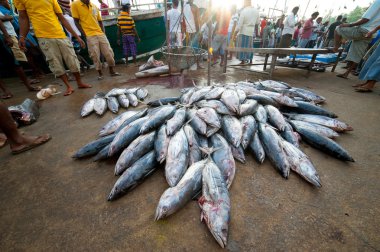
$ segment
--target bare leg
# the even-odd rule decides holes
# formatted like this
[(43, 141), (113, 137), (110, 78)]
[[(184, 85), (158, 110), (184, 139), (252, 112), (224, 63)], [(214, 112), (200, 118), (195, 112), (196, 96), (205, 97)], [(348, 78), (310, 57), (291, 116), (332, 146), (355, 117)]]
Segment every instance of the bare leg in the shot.
[(0, 103), (0, 128), (9, 140), (11, 150), (16, 154), (17, 152), (21, 152), (24, 150), (30, 149), (46, 142), (52, 138), (48, 135), (46, 135), (35, 137), (37, 136), (31, 136), (21, 135), (16, 126), (16, 125), (7, 108), (3, 103)]
[(22, 67), (18, 66), (17, 65), (14, 69), (16, 73), (19, 77), (23, 83), (27, 88), (30, 91), (38, 91), (41, 89), (37, 87), (33, 87), (30, 83)]
[(361, 84), (354, 90), (361, 92), (371, 92), (373, 89), (376, 83), (376, 81), (374, 80), (368, 80), (366, 83), (362, 84)]
[(63, 75), (58, 77), (64, 82), (64, 83), (66, 87), (66, 93), (65, 91), (64, 96), (67, 96), (73, 93), (74, 91), (70, 84), (69, 85), (69, 81), (68, 78), (66, 74)]
[(92, 86), (88, 84), (83, 83), (83, 81), (81, 79), (80, 73), (78, 72), (77, 72), (73, 73), (73, 74), (76, 80), (78, 88), (91, 88)]
[(357, 64), (357, 63), (352, 62), (347, 70), (342, 74), (338, 74), (337, 77), (345, 78), (346, 79), (352, 70), (356, 68)]
[(334, 47), (333, 51), (336, 52), (338, 52), (338, 50), (341, 44), (342, 37), (335, 31), (334, 32)]
[(12, 97), (13, 97), (13, 95), (5, 86), (2, 80), (0, 78), (0, 89), (3, 91), (4, 95), (1, 95), (0, 98), (3, 99), (8, 99)]

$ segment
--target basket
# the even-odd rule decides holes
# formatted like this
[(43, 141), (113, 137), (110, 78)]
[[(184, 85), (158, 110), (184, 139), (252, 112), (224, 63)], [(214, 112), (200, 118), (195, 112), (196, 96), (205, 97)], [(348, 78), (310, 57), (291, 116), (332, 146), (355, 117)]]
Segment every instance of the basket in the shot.
[(173, 68), (175, 68), (181, 70), (189, 69), (191, 66), (195, 64), (202, 59), (204, 55), (207, 55), (207, 51), (203, 49), (185, 46), (169, 46), (171, 47), (166, 46), (161, 48), (161, 51), (166, 59), (169, 65)]

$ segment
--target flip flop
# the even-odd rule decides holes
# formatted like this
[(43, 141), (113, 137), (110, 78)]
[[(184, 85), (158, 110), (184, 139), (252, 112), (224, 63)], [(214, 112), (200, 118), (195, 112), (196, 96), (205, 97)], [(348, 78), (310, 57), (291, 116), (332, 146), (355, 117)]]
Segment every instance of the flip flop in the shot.
[(356, 88), (355, 91), (357, 92), (366, 93), (373, 92), (373, 90), (368, 88), (360, 87), (358, 88)]
[(339, 74), (335, 76), (337, 76), (337, 77), (345, 79), (349, 79), (348, 78), (341, 74)]
[(14, 155), (19, 154), (32, 149), (41, 145), (51, 140), (51, 136), (47, 134), (46, 135), (38, 136), (36, 139), (35, 143), (29, 144), (31, 145), (26, 145), (22, 148), (21, 149), (12, 151), (13, 156)]
[(115, 73), (111, 73), (110, 76), (113, 77), (117, 76), (121, 76), (121, 74), (117, 72), (113, 72)]
[(97, 79), (99, 80), (103, 80), (105, 78), (102, 76), (98, 76)]
[(5, 94), (1, 96), (0, 97), (2, 99), (9, 99), (13, 97), (13, 95), (11, 94)]
[(41, 82), (41, 81), (37, 79), (34, 79), (30, 80), (31, 85), (32, 84), (36, 84)]
[(69, 90), (65, 92), (64, 95), (64, 96), (68, 96), (72, 94), (74, 91), (75, 90)]
[(356, 88), (364, 86), (366, 84), (355, 84), (351, 86), (354, 87)]

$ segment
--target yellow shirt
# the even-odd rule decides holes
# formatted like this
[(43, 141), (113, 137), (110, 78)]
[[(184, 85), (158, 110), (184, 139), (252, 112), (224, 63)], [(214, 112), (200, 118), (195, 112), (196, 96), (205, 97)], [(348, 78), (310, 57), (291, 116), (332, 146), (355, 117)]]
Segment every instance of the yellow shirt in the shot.
[(35, 34), (37, 38), (66, 38), (66, 36), (56, 14), (62, 13), (62, 11), (57, 1), (58, 0), (14, 0), (14, 4), (16, 8), (20, 11), (26, 11), (31, 22), (33, 26)]
[(88, 36), (94, 36), (103, 34), (103, 32), (100, 27), (98, 21), (102, 21), (100, 13), (97, 7), (94, 5), (90, 3), (88, 6), (81, 1), (77, 0), (71, 4), (71, 8), (72, 16), (75, 19), (79, 19), (81, 25), (87, 37)]

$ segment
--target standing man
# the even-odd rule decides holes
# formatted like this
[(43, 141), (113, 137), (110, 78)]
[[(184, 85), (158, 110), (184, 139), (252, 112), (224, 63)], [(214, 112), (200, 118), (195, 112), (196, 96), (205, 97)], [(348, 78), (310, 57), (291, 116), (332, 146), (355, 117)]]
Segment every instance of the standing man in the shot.
[(199, 9), (193, 2), (193, 0), (190, 0), (185, 4), (183, 12), (184, 17), (184, 21), (183, 21), (186, 27), (187, 43), (187, 45), (194, 46), (196, 46), (192, 44), (196, 43), (197, 39), (196, 36), (197, 34), (200, 30), (200, 18)]
[(264, 37), (263, 36), (264, 28), (266, 27), (267, 23), (267, 18), (265, 17), (261, 20), (260, 27), (260, 38)]
[(318, 17), (314, 23), (315, 24), (313, 24), (315, 28), (313, 29), (312, 34), (310, 38), (310, 40), (307, 47), (310, 48), (314, 48), (318, 39), (318, 36), (322, 34), (324, 32), (321, 32), (322, 28), (322, 23), (321, 25), (322, 19), (322, 17)]
[(334, 23), (331, 24), (327, 30), (327, 34), (326, 39), (324, 45), (326, 47), (333, 47), (334, 45), (334, 34), (335, 30), (338, 26), (342, 24), (342, 15), (339, 15)]
[(335, 43), (334, 50), (336, 53), (341, 44), (343, 38), (347, 39), (352, 41), (346, 60), (352, 63), (345, 73), (336, 75), (342, 78), (347, 78), (350, 72), (355, 69), (357, 65), (363, 57), (370, 42), (372, 38), (366, 37), (366, 34), (374, 29), (379, 25), (380, 21), (380, 0), (375, 0), (371, 6), (367, 10), (363, 15), (361, 19), (353, 23), (344, 23), (339, 26), (335, 31), (334, 39)]
[[(237, 37), (236, 47), (247, 48), (253, 48), (253, 35), (257, 29), (260, 22), (260, 19), (258, 10), (254, 8), (251, 4), (251, 0), (244, 0), (244, 8), (241, 13), (239, 19), (238, 25), (235, 34), (235, 38)], [(247, 60), (248, 62), (253, 57), (253, 53), (237, 52), (237, 57), (241, 62), (241, 64), (245, 64)]]
[(318, 17), (319, 13), (320, 12), (314, 12), (311, 17), (311, 18), (306, 21), (303, 27), (302, 32), (298, 46), (300, 48), (306, 48), (311, 38), (313, 31), (314, 28), (316, 28), (314, 25), (314, 20)]
[(173, 8), (167, 11), (167, 19), (169, 30), (170, 38), (169, 45), (172, 46), (182, 46), (182, 34), (181, 30), (182, 26), (182, 20), (181, 13), (178, 9), (179, 1), (177, 0), (173, 0)]
[(227, 45), (227, 39), (229, 23), (231, 16), (229, 12), (229, 10), (223, 9), (220, 8), (217, 12), (216, 15), (216, 21), (217, 23), (215, 33), (212, 41), (213, 55), (213, 65), (215, 65), (218, 57), (219, 55), (221, 59), (220, 66), (222, 66), (225, 64), (224, 59), (224, 55)]
[(25, 39), (29, 31), (30, 26), (29, 19), (33, 26), (35, 34), (38, 39), (39, 45), (47, 60), (50, 70), (63, 81), (67, 88), (66, 92), (63, 94), (66, 96), (72, 94), (74, 91), (68, 81), (64, 64), (71, 70), (77, 82), (78, 88), (90, 88), (91, 86), (83, 83), (80, 76), (80, 71), (79, 62), (73, 48), (72, 44), (66, 36), (62, 28), (61, 24), (72, 34), (74, 35), (83, 48), (85, 44), (83, 41), (74, 31), (63, 15), (57, 0), (44, 1), (22, 0), (14, 0), (14, 3), (19, 12), (20, 32), (19, 42), (21, 50), (26, 48), (26, 43)]
[(115, 64), (114, 55), (113, 51), (105, 34), (101, 16), (98, 8), (89, 1), (91, 0), (76, 0), (71, 6), (72, 17), (74, 18), (76, 25), (83, 35), (86, 36), (89, 53), (95, 65), (99, 75), (98, 80), (103, 80), (102, 63), (100, 59), (101, 54), (103, 55), (107, 62), (109, 68), (109, 72), (111, 76), (120, 76), (120, 74), (114, 71)]
[[(118, 18), (118, 37), (119, 39), (121, 33), (122, 35), (123, 46), (123, 50), (126, 60), (127, 64), (128, 62), (128, 57), (132, 55), (135, 65), (136, 63), (137, 47), (135, 42), (136, 36), (138, 40), (140, 43), (140, 39), (137, 32), (134, 21), (130, 15), (130, 10), (131, 6), (132, 5), (128, 4), (123, 6), (122, 5), (122, 10)], [(120, 44), (120, 40), (118, 40), (118, 44)]]
[(284, 22), (284, 28), (282, 32), (281, 40), (280, 41), (279, 48), (289, 48), (291, 44), (292, 40), (292, 37), (295, 31), (295, 27), (297, 22), (296, 18), (297, 12), (298, 14), (299, 7), (297, 6), (298, 7), (294, 7), (292, 11), (287, 17)]

